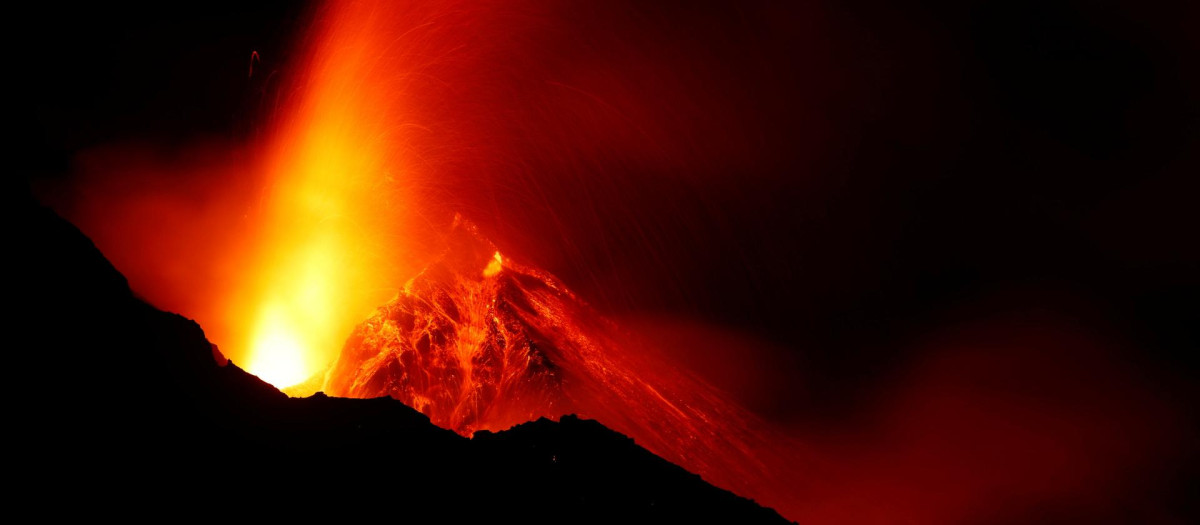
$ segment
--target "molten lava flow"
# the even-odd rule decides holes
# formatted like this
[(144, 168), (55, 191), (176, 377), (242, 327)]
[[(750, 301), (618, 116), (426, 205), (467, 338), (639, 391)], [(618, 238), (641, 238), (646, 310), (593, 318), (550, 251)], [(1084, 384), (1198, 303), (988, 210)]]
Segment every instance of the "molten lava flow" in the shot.
[(650, 450), (720, 485), (773, 506), (789, 505), (800, 465), (791, 441), (768, 430), (764, 424), (703, 381), (673, 367), (662, 366), (646, 356), (645, 344), (599, 315), (550, 274), (503, 257), (495, 247), (479, 236), (476, 228), (460, 219), (449, 236), (443, 258), (407, 283), (397, 296), (356, 329), (327, 378), (326, 392), (332, 395), (363, 398), (391, 396), (423, 412), (436, 424), (468, 436), (478, 430), (501, 430), (532, 419), (576, 413), (599, 421), (630, 436)]

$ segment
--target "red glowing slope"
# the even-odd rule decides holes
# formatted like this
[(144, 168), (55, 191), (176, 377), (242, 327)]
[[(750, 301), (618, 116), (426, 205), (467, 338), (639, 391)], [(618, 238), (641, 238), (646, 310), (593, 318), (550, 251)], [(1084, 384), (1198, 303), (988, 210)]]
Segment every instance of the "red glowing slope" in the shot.
[(648, 449), (714, 483), (771, 506), (785, 505), (795, 462), (788, 443), (706, 383), (678, 369), (653, 361), (637, 338), (603, 318), (548, 273), (513, 262), (480, 237), (473, 226), (457, 220), (442, 259), (408, 282), (393, 300), (356, 328), (327, 378), (326, 393), (348, 397), (391, 396), (427, 414), (434, 423), (468, 436), (477, 430), (501, 430), (532, 419), (575, 413), (597, 420), (631, 437)]

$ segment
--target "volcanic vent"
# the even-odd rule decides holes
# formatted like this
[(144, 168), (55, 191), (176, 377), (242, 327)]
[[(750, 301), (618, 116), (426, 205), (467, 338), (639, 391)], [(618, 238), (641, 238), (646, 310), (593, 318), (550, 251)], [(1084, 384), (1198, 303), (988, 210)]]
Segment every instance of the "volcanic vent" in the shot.
[(783, 505), (781, 488), (793, 485), (784, 478), (795, 472), (790, 444), (704, 381), (680, 369), (655, 361), (645, 344), (593, 310), (549, 273), (512, 261), (481, 236), (473, 225), (459, 217), (454, 223), (443, 257), (412, 279), (386, 304), (355, 329), (326, 379), (325, 390), (329, 395), (360, 398), (390, 396), (425, 413), (436, 424), (468, 436), (479, 430), (500, 430), (541, 417), (555, 418), (572, 413), (597, 420), (633, 438), (648, 449), (714, 483), (772, 505)]

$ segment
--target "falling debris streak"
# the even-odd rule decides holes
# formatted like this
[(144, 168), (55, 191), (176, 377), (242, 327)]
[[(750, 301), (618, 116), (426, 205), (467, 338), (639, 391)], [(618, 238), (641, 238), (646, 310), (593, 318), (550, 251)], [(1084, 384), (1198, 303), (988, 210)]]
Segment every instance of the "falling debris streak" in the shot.
[(252, 51), (250, 58), (249, 65), (248, 78), (253, 76), (254, 66), (254, 62), (260, 62), (261, 60), (257, 51)]

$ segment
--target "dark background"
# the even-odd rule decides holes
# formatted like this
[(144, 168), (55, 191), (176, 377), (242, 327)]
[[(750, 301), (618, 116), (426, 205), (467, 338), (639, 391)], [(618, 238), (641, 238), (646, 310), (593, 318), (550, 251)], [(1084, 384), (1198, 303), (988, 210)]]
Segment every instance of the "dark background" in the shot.
[[(1105, 343), (1106, 354), (1064, 352), (1053, 371), (1088, 369), (1096, 360), (1127, 371), (1154, 396), (1175, 409), (1184, 436), (1194, 436), (1195, 352), (1200, 345), (1199, 155), (1196, 148), (1200, 95), (1199, 17), (1195, 5), (1153, 2), (1001, 2), (831, 3), (814, 7), (665, 4), (635, 8), (639, 34), (650, 32), (682, 47), (696, 46), (696, 59), (680, 59), (676, 81), (706, 83), (697, 95), (646, 119), (704, 113), (662, 133), (698, 128), (666, 156), (696, 153), (691, 161), (633, 164), (627, 169), (711, 171), (688, 182), (652, 174), (622, 179), (618, 187), (585, 192), (605, 206), (620, 192), (623, 209), (598, 221), (578, 199), (520, 213), (478, 203), (506, 199), (497, 189), (462, 198), (500, 246), (517, 246), (606, 311), (618, 316), (672, 315), (728, 328), (767, 342), (759, 358), (773, 371), (746, 403), (778, 422), (809, 430), (834, 425), (887, 396), (897, 377), (929, 355), (946, 328), (984, 323), (970, 342), (1002, 340), (1045, 319)], [(257, 138), (277, 96), (269, 70), (286, 74), (289, 55), (306, 26), (304, 8), (284, 2), (254, 6), (204, 4), (171, 9), (46, 7), (7, 15), (10, 172), (17, 184), (67, 180), (76, 152), (115, 141), (136, 140), (167, 147), (214, 135), (235, 142)], [(1031, 364), (1057, 362), (1054, 345), (1034, 346)], [(628, 14), (601, 12), (589, 26), (594, 33)], [(721, 349), (711, 363), (695, 365), (710, 374), (737, 353)], [(1180, 483), (1194, 484), (1193, 470), (1180, 469)], [(617, 170), (629, 165), (621, 158), (597, 170)], [(716, 377), (735, 390), (746, 381)], [(249, 76), (252, 50), (263, 57)]]

